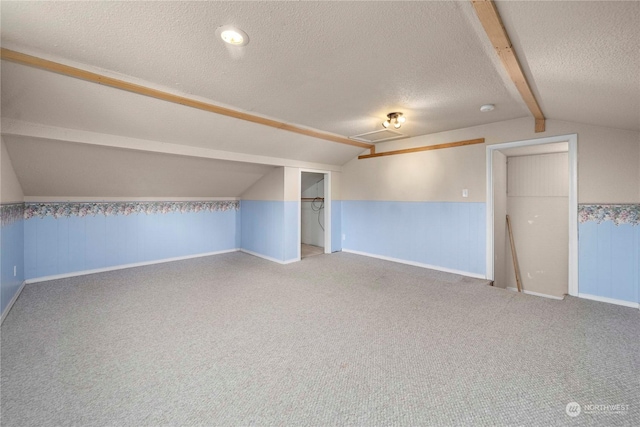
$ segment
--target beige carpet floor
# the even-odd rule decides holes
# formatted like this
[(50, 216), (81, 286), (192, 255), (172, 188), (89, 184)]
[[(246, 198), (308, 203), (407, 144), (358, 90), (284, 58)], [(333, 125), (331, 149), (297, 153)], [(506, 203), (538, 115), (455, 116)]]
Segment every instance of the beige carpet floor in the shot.
[[(569, 297), (560, 302), (489, 287), (484, 281), (343, 253), (313, 257), (284, 266), (241, 253), (221, 255), (27, 285), (1, 328), (1, 426), (293, 426), (563, 425), (640, 426), (640, 310)], [(566, 415), (566, 404), (576, 401), (583, 411), (576, 417)]]

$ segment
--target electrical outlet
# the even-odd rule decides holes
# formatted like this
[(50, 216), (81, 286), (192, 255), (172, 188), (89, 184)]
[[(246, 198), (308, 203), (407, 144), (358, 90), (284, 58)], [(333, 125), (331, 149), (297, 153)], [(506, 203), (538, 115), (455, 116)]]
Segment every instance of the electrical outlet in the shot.
[(462, 192), (462, 197), (467, 198), (469, 194), (468, 189), (463, 189)]
[(342, 240), (345, 241), (346, 239), (346, 234), (343, 233), (342, 236)]
[(16, 277), (17, 275), (17, 267), (18, 266), (14, 265), (13, 270), (13, 276)]

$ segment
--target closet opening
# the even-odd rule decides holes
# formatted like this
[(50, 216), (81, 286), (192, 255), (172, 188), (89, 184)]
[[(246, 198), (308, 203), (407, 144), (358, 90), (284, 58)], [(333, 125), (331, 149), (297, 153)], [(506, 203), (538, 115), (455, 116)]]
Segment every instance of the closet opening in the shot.
[(577, 134), (492, 145), (487, 147), (487, 279), (493, 280), (495, 286), (515, 290), (538, 296), (562, 299), (566, 294), (576, 296), (578, 292), (577, 269)]
[(330, 225), (329, 202), (329, 174), (325, 173), (301, 171), (300, 218), (300, 257), (301, 259), (326, 253), (330, 253), (329, 230)]

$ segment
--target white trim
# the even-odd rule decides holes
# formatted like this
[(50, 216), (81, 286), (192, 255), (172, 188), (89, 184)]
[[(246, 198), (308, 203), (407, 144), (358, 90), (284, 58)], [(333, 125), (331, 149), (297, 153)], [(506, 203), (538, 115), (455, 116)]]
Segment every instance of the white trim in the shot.
[(589, 294), (579, 293), (577, 296), (580, 298), (587, 299), (595, 301), (603, 302), (627, 307), (636, 308), (640, 308), (640, 303), (638, 303), (611, 298), (598, 296)]
[(447, 268), (406, 260), (390, 257), (375, 254), (347, 249), (343, 248), (342, 252), (352, 253), (353, 254), (375, 258), (398, 263), (434, 270), (455, 274), (469, 277), (481, 279), (485, 279), (485, 275)]
[(486, 151), (486, 278), (493, 281), (495, 277), (494, 266), (494, 205), (493, 182), (493, 152), (510, 148), (561, 142), (568, 142), (569, 174), (569, 239), (568, 294), (577, 297), (579, 288), (578, 279), (578, 216), (577, 212), (578, 204), (578, 167), (577, 144), (578, 134), (568, 134), (543, 138), (488, 145)]
[(239, 249), (239, 251), (247, 254), (267, 260), (273, 262), (285, 265), (288, 264), (299, 261), (299, 259), (292, 259), (283, 261), (272, 257), (255, 252), (245, 249)]
[[(302, 174), (303, 172), (312, 173), (319, 173), (324, 174), (324, 254), (330, 254), (332, 246), (331, 237), (331, 232), (332, 188), (332, 172), (328, 170), (321, 170), (301, 168), (299, 169), (298, 192), (298, 201), (301, 202), (301, 188)], [(298, 211), (298, 231), (299, 235), (298, 244), (298, 261), (301, 260), (301, 240), (302, 236), (301, 213), (301, 205)]]
[(569, 161), (569, 221), (569, 238), (568, 259), (569, 263), (568, 290), (569, 295), (575, 296), (579, 294), (578, 257), (578, 145), (577, 134), (573, 134), (569, 141), (568, 161)]
[(170, 262), (203, 257), (239, 251), (237, 248), (227, 250), (190, 255), (143, 262), (127, 264), (109, 267), (104, 268), (80, 271), (62, 274), (39, 277), (26, 280), (27, 285), (28, 284), (73, 277), (98, 273), (124, 269), (169, 262)]
[[(541, 297), (557, 300), (564, 300), (564, 296), (560, 297), (547, 294), (530, 291), (526, 290), (521, 291), (525, 294)], [(513, 287), (509, 287), (505, 288), (511, 291), (518, 292), (517, 288)]]
[(495, 269), (494, 263), (495, 259), (494, 230), (494, 202), (493, 179), (493, 151), (488, 146), (486, 149), (486, 198), (485, 202), (486, 208), (485, 220), (486, 236), (486, 265), (485, 269), (486, 273), (486, 279), (491, 280), (495, 280)]
[(0, 321), (0, 325), (2, 324), (15, 303), (23, 290), (26, 284), (26, 281), (23, 281), (19, 288), (12, 298), (11, 300), (5, 308), (5, 309), (2, 313)]

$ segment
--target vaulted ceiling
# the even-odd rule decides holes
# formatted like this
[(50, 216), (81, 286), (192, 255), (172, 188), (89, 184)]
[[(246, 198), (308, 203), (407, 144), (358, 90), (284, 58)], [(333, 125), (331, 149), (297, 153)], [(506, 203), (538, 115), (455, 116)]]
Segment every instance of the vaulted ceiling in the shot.
[[(2, 1), (2, 47), (67, 64), (112, 77), (288, 123), (347, 137), (379, 129), (386, 112), (403, 111), (408, 120), (401, 130), (408, 137), (528, 116), (529, 112), (498, 59), (469, 2), (20, 2)], [(146, 151), (154, 142), (181, 154), (272, 165), (297, 164), (319, 168), (337, 168), (361, 153), (363, 149), (246, 122), (20, 65), (2, 60), (2, 103), (3, 133), (41, 144), (48, 140), (96, 143), (107, 135), (117, 145)], [(560, 2), (496, 2), (528, 80), (547, 118), (640, 131), (640, 2)], [(226, 46), (214, 35), (217, 26), (233, 23), (249, 34), (250, 44), (241, 48)], [(497, 105), (492, 113), (482, 114), (478, 106), (488, 103)]]

